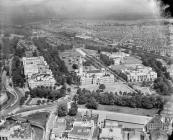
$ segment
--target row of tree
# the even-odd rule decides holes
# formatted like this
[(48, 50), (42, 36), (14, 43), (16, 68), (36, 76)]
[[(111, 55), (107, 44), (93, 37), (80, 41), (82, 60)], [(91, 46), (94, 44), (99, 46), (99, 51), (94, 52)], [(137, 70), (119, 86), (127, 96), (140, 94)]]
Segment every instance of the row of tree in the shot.
[(20, 60), (19, 56), (14, 56), (12, 62), (11, 70), (12, 74), (11, 77), (12, 75), (12, 79), (14, 86), (24, 87), (22, 86), (24, 86), (25, 78), (23, 67), (23, 65), (21, 61)]
[(66, 89), (63, 85), (60, 90), (59, 88), (58, 90), (50, 87), (46, 87), (40, 86), (42, 87), (33, 88), (35, 89), (30, 89), (30, 91), (27, 91), (26, 94), (31, 94), (29, 95), (33, 98), (46, 98), (53, 101), (65, 96), (66, 94)]
[(64, 61), (60, 59), (59, 53), (59, 49), (57, 47), (53, 47), (47, 43), (46, 42), (43, 37), (38, 39), (34, 39), (34, 44), (37, 46), (40, 53), (45, 59), (47, 62), (55, 78), (58, 83), (63, 85), (63, 84), (67, 82), (69, 85), (74, 83), (78, 83), (79, 81), (78, 77), (73, 73), (69, 73)]
[(70, 109), (68, 111), (67, 104), (63, 103), (65, 104), (60, 104), (57, 108), (57, 112), (56, 112), (59, 117), (63, 117), (68, 115), (73, 116), (75, 116), (76, 115), (78, 111), (78, 107), (76, 103), (77, 102), (72, 102), (71, 105)]
[(11, 65), (12, 63), (11, 69), (12, 79), (14, 86), (24, 87), (22, 86), (24, 86), (25, 78), (23, 64), (21, 60), (21, 59), (25, 54), (25, 48), (24, 48), (17, 46), (18, 40), (19, 39), (13, 39), (10, 43), (12, 47), (13, 51), (13, 56), (12, 61)]
[(108, 93), (108, 92), (103, 93), (98, 91), (95, 91), (91, 92), (85, 89), (81, 90), (82, 89), (78, 89), (77, 93), (74, 97), (74, 102), (75, 100), (78, 104), (83, 105), (81, 104), (86, 104), (86, 107), (96, 109), (98, 105), (98, 104), (107, 105), (114, 105), (125, 106), (135, 108), (144, 108), (148, 109), (155, 108), (161, 109), (163, 107), (164, 101), (162, 97), (158, 95), (157, 96), (151, 95), (147, 95), (147, 96), (139, 94), (135, 94), (132, 96), (124, 96), (112, 93), (113, 92)]
[(20, 103), (19, 101), (20, 105), (23, 105), (28, 98), (28, 94), (25, 94), (25, 96), (22, 96), (20, 99)]
[(100, 54), (100, 60), (107, 66), (113, 65), (114, 63), (113, 59), (110, 59), (107, 55), (103, 54)]
[(154, 88), (159, 94), (164, 95), (170, 95), (173, 91), (172, 85), (171, 84), (171, 80), (170, 82), (171, 78), (169, 72), (167, 72), (167, 68), (165, 66), (164, 67), (160, 61), (156, 60), (156, 58), (152, 57), (147, 57), (143, 55), (141, 56), (143, 63), (143, 65), (152, 67), (154, 71), (156, 71), (158, 77), (154, 82)]
[(71, 50), (73, 47), (72, 43), (71, 45), (63, 44), (62, 44), (57, 46), (56, 46), (58, 50), (64, 51), (65, 50)]
[(101, 51), (108, 52), (116, 52), (120, 51), (116, 48), (106, 47), (108, 46), (105, 47), (101, 46), (103, 47), (97, 46), (95, 46), (91, 45), (93, 46), (87, 45), (84, 47), (87, 49), (94, 50), (98, 51), (99, 54)]

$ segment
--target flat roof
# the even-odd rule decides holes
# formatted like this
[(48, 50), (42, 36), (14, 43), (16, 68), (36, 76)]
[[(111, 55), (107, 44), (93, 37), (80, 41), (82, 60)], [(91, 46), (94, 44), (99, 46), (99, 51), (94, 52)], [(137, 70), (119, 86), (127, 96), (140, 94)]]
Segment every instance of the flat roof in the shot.
[(101, 133), (100, 136), (102, 138), (107, 138), (118, 137), (122, 138), (122, 132), (121, 128), (117, 127), (113, 127), (115, 128), (103, 128)]
[(88, 137), (90, 135), (91, 131), (91, 127), (75, 126), (74, 126), (71, 132), (69, 132), (69, 135), (72, 136), (79, 137), (77, 136), (82, 137), (80, 136)]
[(65, 131), (66, 127), (66, 123), (65, 120), (61, 122), (57, 120), (54, 124), (54, 126), (52, 130), (52, 134), (53, 133), (56, 135), (60, 135), (61, 133), (61, 132)]
[(90, 70), (92, 71), (87, 71), (87, 73), (101, 73), (101, 70)]

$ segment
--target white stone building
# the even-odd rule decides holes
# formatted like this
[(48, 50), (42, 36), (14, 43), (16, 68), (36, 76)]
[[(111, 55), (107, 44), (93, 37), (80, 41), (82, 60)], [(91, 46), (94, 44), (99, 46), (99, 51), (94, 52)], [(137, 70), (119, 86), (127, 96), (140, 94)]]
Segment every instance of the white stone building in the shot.
[(140, 65), (142, 66), (138, 66), (135, 68), (128, 68), (124, 70), (121, 70), (121, 76), (128, 82), (137, 82), (150, 81), (154, 81), (157, 77), (157, 73), (153, 71), (151, 67), (147, 67)]
[(73, 123), (73, 127), (72, 129), (68, 134), (68, 140), (93, 140), (93, 135), (95, 126), (94, 125), (94, 121), (92, 120), (90, 121), (81, 121), (77, 122), (77, 121)]
[(123, 134), (122, 129), (118, 127), (113, 127), (115, 128), (102, 128), (101, 134), (100, 135), (99, 140), (111, 140), (109, 139), (114, 140), (123, 140)]
[(100, 70), (99, 69), (95, 70), (85, 71), (83, 69), (82, 59), (80, 59), (79, 63), (79, 67), (77, 73), (80, 78), (80, 81), (81, 85), (93, 85), (106, 84), (110, 84), (114, 83), (114, 75), (110, 74), (111, 73), (106, 72), (104, 68)]
[(29, 87), (32, 88), (34, 88), (38, 86), (43, 86), (47, 87), (46, 86), (50, 87), (54, 86), (56, 82), (53, 76), (52, 72), (49, 68), (48, 64), (47, 63), (42, 56), (38, 56), (40, 57), (28, 57), (30, 58), (23, 57), (24, 72), (26, 79), (27, 77)]
[(129, 54), (122, 52), (111, 53), (107, 52), (101, 52), (101, 54), (106, 55), (108, 57), (110, 57), (108, 58), (113, 60), (115, 65), (120, 65), (118, 64), (122, 63), (124, 58), (130, 56)]

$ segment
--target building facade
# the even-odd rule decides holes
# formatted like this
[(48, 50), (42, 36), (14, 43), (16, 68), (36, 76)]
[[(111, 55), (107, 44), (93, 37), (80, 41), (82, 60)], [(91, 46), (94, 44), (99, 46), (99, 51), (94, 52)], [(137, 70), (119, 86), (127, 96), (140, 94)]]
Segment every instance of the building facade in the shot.
[(83, 59), (82, 61), (81, 57), (78, 65), (79, 67), (77, 73), (77, 74), (80, 78), (80, 84), (83, 85), (92, 85), (107, 84), (113, 84), (115, 80), (114, 75), (111, 74), (106, 71), (105, 70), (104, 68), (100, 70), (98, 69), (86, 71), (83, 70), (83, 61), (82, 63)]
[(102, 130), (99, 137), (99, 140), (123, 140), (123, 136), (122, 129), (117, 127), (113, 127), (115, 128), (102, 128)]
[(94, 125), (94, 121), (92, 120), (90, 121), (81, 121), (77, 122), (77, 121), (73, 123), (73, 127), (72, 129), (68, 134), (68, 140), (92, 140), (94, 132), (95, 127)]
[(152, 70), (152, 68), (143, 66), (141, 65), (142, 66), (138, 66), (135, 68), (129, 68), (121, 71), (121, 76), (128, 82), (137, 82), (150, 81), (154, 81), (157, 77), (157, 73)]
[(44, 59), (44, 57), (40, 56), (38, 57), (23, 57), (23, 61), (24, 71), (25, 76), (28, 82), (28, 84), (30, 88), (34, 88), (40, 86), (49, 87), (53, 87), (55, 85), (56, 81), (53, 76), (52, 72), (49, 68), (48, 64), (47, 63)]

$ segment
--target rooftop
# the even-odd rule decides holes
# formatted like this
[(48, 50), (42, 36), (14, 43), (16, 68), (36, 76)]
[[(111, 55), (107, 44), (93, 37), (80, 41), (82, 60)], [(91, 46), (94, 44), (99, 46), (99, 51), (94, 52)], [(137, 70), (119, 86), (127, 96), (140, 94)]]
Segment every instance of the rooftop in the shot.
[(100, 135), (100, 138), (118, 138), (122, 139), (122, 132), (121, 128), (116, 127), (118, 128), (115, 127), (113, 128), (102, 128), (102, 131)]
[(74, 126), (72, 130), (69, 134), (69, 136), (82, 137), (80, 136), (89, 137), (91, 132), (91, 127), (75, 126)]
[[(153, 117), (144, 116), (136, 115), (121, 113), (114, 112), (104, 111), (96, 110), (92, 110), (92, 113), (97, 114), (99, 114), (99, 119), (98, 117), (99, 122), (101, 120), (107, 119), (108, 120), (112, 120), (116, 121), (129, 123), (133, 124), (144, 125), (149, 122), (152, 118)], [(79, 108), (78, 111), (81, 112), (86, 112), (87, 110), (88, 109), (83, 109)]]
[(87, 73), (101, 73), (101, 70), (90, 70), (92, 71), (87, 71)]
[(59, 135), (63, 132), (65, 131), (66, 127), (66, 123), (65, 119), (57, 119), (54, 124), (54, 126), (52, 130), (52, 133), (56, 134), (54, 135)]
[(4, 125), (0, 128), (0, 134), (1, 136), (5, 136), (15, 138), (21, 138), (26, 139), (31, 138), (32, 134), (32, 130), (30, 124), (28, 123), (20, 123), (15, 121), (11, 121), (7, 120)]

